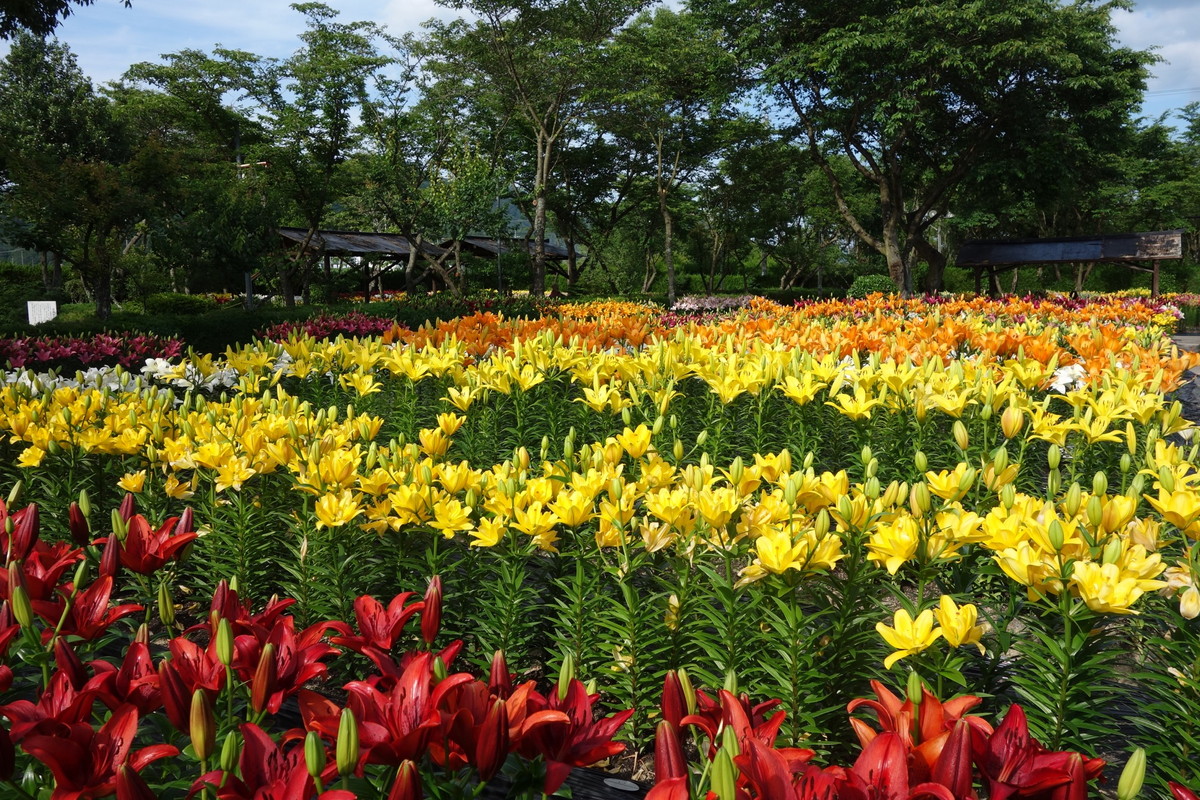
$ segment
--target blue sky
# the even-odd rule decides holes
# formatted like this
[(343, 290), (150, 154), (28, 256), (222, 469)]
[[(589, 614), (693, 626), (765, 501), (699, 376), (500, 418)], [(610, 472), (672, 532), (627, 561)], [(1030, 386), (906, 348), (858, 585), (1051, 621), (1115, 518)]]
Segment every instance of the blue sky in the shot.
[[(159, 55), (188, 48), (211, 50), (216, 44), (269, 56), (285, 57), (297, 47), (296, 34), (303, 28), (300, 15), (291, 10), (289, 0), (135, 0), (128, 10), (116, 0), (97, 0), (94, 6), (80, 8), (60, 26), (58, 34), (77, 55), (81, 68), (98, 84), (118, 78), (131, 63), (158, 60)], [(1116, 11), (1114, 17), (1122, 43), (1138, 48), (1155, 48), (1164, 61), (1154, 66), (1143, 111), (1150, 118), (1200, 99), (1200, 14), (1194, 0), (1140, 0), (1132, 12)], [(384, 25), (394, 34), (417, 30), (422, 22), (434, 16), (451, 17), (453, 13), (429, 0), (325, 0), (340, 11), (344, 21), (369, 19)]]

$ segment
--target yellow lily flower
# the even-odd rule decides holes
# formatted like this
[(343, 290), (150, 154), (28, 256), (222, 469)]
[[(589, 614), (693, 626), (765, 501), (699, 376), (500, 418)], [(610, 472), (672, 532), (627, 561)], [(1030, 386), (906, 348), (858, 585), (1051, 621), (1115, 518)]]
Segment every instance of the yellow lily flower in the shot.
[(939, 607), (933, 612), (941, 628), (943, 637), (952, 648), (970, 644), (976, 645), (981, 655), (985, 653), (985, 649), (980, 640), (986, 629), (986, 625), (977, 625), (977, 608), (974, 604), (957, 605), (951, 596), (943, 595), (939, 601)]
[(315, 514), (317, 518), (317, 527), (342, 527), (351, 521), (359, 514), (360, 508), (359, 502), (349, 490), (343, 490), (337, 494), (332, 493), (324, 495), (317, 500), (315, 507)]
[(927, 609), (919, 614), (915, 621), (905, 609), (897, 609), (893, 617), (893, 626), (889, 626), (882, 622), (876, 623), (876, 629), (879, 634), (895, 651), (884, 660), (885, 669), (890, 669), (898, 661), (908, 656), (917, 654), (929, 648), (943, 634), (942, 629), (934, 629), (934, 615), (932, 610)]

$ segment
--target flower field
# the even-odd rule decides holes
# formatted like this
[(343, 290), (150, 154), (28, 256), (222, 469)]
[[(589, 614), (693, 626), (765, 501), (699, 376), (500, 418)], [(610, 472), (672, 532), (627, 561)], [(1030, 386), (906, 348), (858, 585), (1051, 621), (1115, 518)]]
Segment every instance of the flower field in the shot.
[[(1130, 800), (1144, 747), (1149, 797), (1200, 788), (1200, 552), (1200, 479), (1191, 424), (1167, 396), (1200, 361), (1167, 338), (1179, 312), (1170, 302), (1136, 297), (906, 300), (876, 297), (781, 306), (751, 297), (739, 308), (661, 309), (618, 301), (549, 307), (540, 318), (512, 320), (487, 312), (410, 330), (363, 317), (271, 332), (261, 341), (216, 355), (140, 350), (79, 374), (10, 370), (0, 394), (0, 480), (21, 489), (7, 503), (0, 625), (0, 793), (32, 797), (330, 797), (466, 797), (500, 773), (520, 791), (553, 792), (572, 767), (639, 753), (661, 798), (996, 797), (1078, 798), (1106, 789)], [(19, 353), (50, 352), (25, 339)]]

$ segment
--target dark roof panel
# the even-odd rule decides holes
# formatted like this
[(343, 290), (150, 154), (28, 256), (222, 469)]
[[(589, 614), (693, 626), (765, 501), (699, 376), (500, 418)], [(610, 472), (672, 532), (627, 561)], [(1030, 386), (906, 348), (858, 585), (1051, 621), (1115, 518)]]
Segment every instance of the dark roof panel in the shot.
[(1182, 258), (1182, 230), (1175, 230), (1078, 237), (1014, 240), (970, 240), (961, 244), (955, 263), (961, 267), (991, 266), (1039, 263), (1146, 261), (1176, 259)]

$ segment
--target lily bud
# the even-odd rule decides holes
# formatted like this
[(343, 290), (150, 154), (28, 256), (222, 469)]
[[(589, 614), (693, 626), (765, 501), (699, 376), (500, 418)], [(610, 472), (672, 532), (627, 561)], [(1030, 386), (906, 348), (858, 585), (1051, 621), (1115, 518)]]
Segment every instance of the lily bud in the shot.
[(434, 658), (432, 669), (435, 682), (440, 682), (444, 680), (448, 677), (448, 669), (443, 659), (439, 655)]
[(336, 745), (335, 757), (338, 773), (345, 778), (355, 770), (359, 756), (359, 732), (353, 713), (349, 708), (343, 708), (340, 715), (338, 735)]
[(1128, 473), (1132, 467), (1132, 457), (1127, 453), (1123, 453), (1119, 461), (1119, 468), (1122, 473)]
[(267, 709), (268, 703), (277, 683), (277, 668), (274, 657), (275, 651), (275, 644), (268, 642), (262, 649), (257, 667), (253, 676), (251, 684), (251, 706), (255, 711), (260, 713)]
[(1146, 767), (1146, 756), (1144, 748), (1139, 747), (1131, 755), (1120, 775), (1117, 790), (1117, 800), (1134, 800), (1140, 793), (1144, 782)]
[(1092, 494), (1085, 506), (1085, 517), (1089, 525), (1094, 529), (1098, 529), (1101, 525), (1103, 517), (1103, 505), (1100, 496)]
[(431, 579), (424, 597), (424, 607), (421, 612), (421, 635), (427, 645), (431, 645), (437, 637), (440, 627), (442, 612), (442, 584), (440, 576), (435, 575)]
[(919, 675), (914, 671), (909, 673), (906, 685), (907, 699), (915, 705), (921, 704), (923, 697), (923, 684)]
[(697, 705), (696, 694), (692, 683), (688, 674), (685, 669), (681, 667), (675, 671), (679, 678), (680, 683), (688, 714), (696, 714)]
[(631, 426), (632, 420), (632, 416), (629, 407), (622, 409), (621, 416), (623, 422), (626, 427)]
[(1164, 464), (1160, 467), (1158, 472), (1160, 485), (1163, 490), (1169, 493), (1175, 492), (1175, 477), (1170, 467)]
[(726, 671), (723, 689), (732, 695), (736, 695), (738, 691), (738, 678), (736, 673), (734, 670), (730, 669)]
[(1109, 483), (1105, 473), (1097, 471), (1094, 476), (1092, 491), (1094, 495), (1103, 495), (1107, 494)]
[(310, 730), (305, 737), (304, 748), (305, 765), (309, 775), (315, 779), (319, 779), (326, 765), (326, 749), (320, 735), (315, 731)]
[(157, 599), (159, 618), (168, 629), (173, 628), (176, 619), (174, 602), (166, 581), (159, 583)]
[(1082, 501), (1082, 492), (1081, 488), (1077, 482), (1073, 482), (1068, 489), (1063, 502), (1063, 508), (1068, 516), (1073, 517), (1077, 515)]
[(879, 464), (878, 459), (873, 458), (866, 464), (865, 474), (868, 479), (873, 478), (878, 474)]
[(677, 437), (673, 444), (673, 455), (677, 463), (682, 461), (684, 456), (684, 448), (682, 442)]
[(1010, 483), (1002, 487), (999, 493), (1001, 504), (1006, 510), (1010, 510), (1015, 503), (1016, 495), (1016, 491), (1014, 485)]
[(23, 488), (23, 481), (19, 480), (12, 486), (7, 499), (7, 505), (10, 510), (19, 502)]
[(128, 529), (126, 523), (119, 510), (112, 510), (110, 517), (113, 533), (119, 542), (124, 542)]
[(206, 762), (213, 754), (215, 743), (216, 727), (212, 709), (207, 695), (203, 689), (197, 689), (193, 692), (189, 721), (190, 737), (193, 749), (198, 759)]
[(217, 623), (215, 642), (216, 653), (219, 661), (222, 665), (228, 667), (232, 664), (234, 652), (234, 639), (231, 624), (227, 619), (221, 618)]
[(494, 654), (490, 667), (488, 687), (490, 693), (499, 697), (507, 699), (511, 695), (513, 688), (511, 674), (508, 669), (504, 652), (498, 649)]
[(928, 471), (928, 459), (926, 455), (923, 451), (917, 451), (914, 455), (914, 464), (918, 472), (923, 474), (924, 472)]
[(224, 739), (219, 760), (219, 765), (222, 771), (227, 773), (231, 773), (236, 769), (238, 760), (240, 753), (240, 744), (239, 737), (236, 731), (231, 731)]
[(1056, 497), (1061, 488), (1061, 473), (1056, 469), (1049, 472), (1047, 478), (1047, 492), (1049, 497)]
[(87, 515), (83, 512), (79, 503), (72, 502), (68, 509), (68, 527), (73, 543), (80, 547), (86, 546), (90, 541), (90, 530), (87, 520)]
[(969, 446), (969, 436), (966, 428), (961, 420), (956, 420), (952, 428), (952, 435), (955, 442), (959, 449), (963, 451), (967, 450)]
[(575, 663), (573, 654), (569, 651), (565, 655), (561, 666), (557, 685), (557, 697), (560, 702), (565, 700), (571, 683), (574, 679), (575, 675)]
[(1115, 564), (1121, 557), (1124, 551), (1124, 542), (1120, 537), (1114, 536), (1109, 539), (1105, 545), (1102, 552), (1102, 564)]
[(477, 743), (475, 756), (476, 766), (482, 781), (489, 781), (497, 774), (504, 763), (510, 749), (509, 722), (506, 703), (498, 697), (492, 704), (484, 721)]
[(684, 777), (688, 775), (687, 763), (684, 757), (678, 726), (664, 718), (658, 724), (656, 728), (654, 748), (654, 761), (656, 782), (662, 782), (671, 778)]
[[(28, 629), (33, 625), (34, 614), (28, 593), (23, 583), (16, 583), (10, 589), (10, 603), (14, 617), (23, 629)], [(10, 576), (15, 571), (10, 568)], [(21, 562), (13, 562), (18, 565)]]
[(741, 752), (740, 742), (737, 730), (733, 727), (729, 725), (725, 725), (721, 731), (721, 750), (736, 758)]
[(1003, 435), (1008, 439), (1011, 439), (1021, 432), (1024, 422), (1024, 414), (1020, 409), (1013, 405), (1009, 405), (1002, 414), (1000, 422)]
[(1060, 552), (1065, 544), (1065, 534), (1059, 521), (1056, 519), (1051, 521), (1047, 529), (1047, 538), (1051, 546), (1055, 552)]
[(421, 800), (423, 796), (419, 774), (415, 764), (410, 760), (405, 759), (400, 766), (393, 786), (388, 795), (388, 800)]
[(910, 492), (910, 508), (914, 517), (922, 517), (930, 512), (932, 505), (932, 499), (928, 484), (924, 480), (914, 484)]
[(700, 432), (697, 436), (696, 441), (696, 446), (703, 446), (706, 441), (708, 437), (708, 432), (706, 428)]
[(135, 497), (132, 493), (127, 492), (120, 505), (118, 511), (123, 521), (127, 521), (133, 517), (136, 512), (136, 501)]
[(1051, 444), (1048, 450), (1047, 461), (1049, 469), (1056, 470), (1059, 468), (1061, 461), (1061, 450), (1057, 444)]
[(1001, 446), (995, 451), (992, 462), (994, 469), (997, 474), (1002, 473), (1007, 467), (1009, 463), (1009, 454), (1005, 446)]
[(736, 800), (736, 778), (735, 767), (729, 753), (723, 748), (717, 752), (712, 762), (710, 777), (710, 788), (719, 800)]

